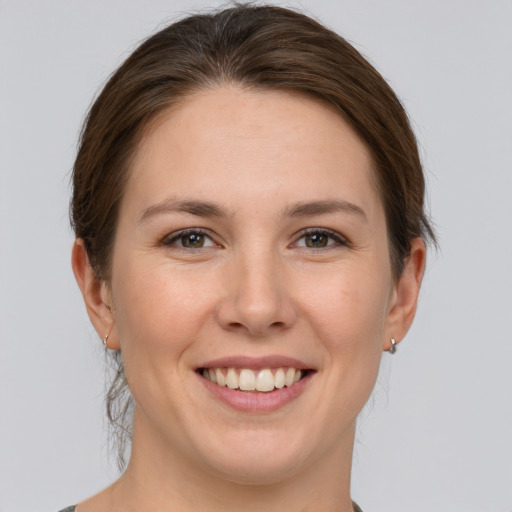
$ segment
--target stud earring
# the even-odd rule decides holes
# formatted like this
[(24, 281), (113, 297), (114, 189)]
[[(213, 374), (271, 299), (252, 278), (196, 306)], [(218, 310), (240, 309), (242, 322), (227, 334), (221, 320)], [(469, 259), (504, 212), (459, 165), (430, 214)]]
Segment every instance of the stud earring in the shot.
[(391, 346), (388, 350), (389, 353), (391, 354), (395, 354), (396, 350), (397, 341), (393, 338), (391, 338)]

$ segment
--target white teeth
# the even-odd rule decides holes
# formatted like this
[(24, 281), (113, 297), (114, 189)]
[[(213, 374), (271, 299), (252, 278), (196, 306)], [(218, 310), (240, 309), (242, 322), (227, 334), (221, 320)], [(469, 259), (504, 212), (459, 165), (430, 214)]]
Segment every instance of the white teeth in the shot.
[(283, 369), (279, 368), (276, 372), (274, 376), (275, 383), (275, 387), (279, 389), (283, 388), (285, 384), (285, 374)]
[(251, 391), (257, 389), (256, 383), (256, 379), (253, 371), (247, 369), (243, 369), (240, 371), (239, 382), (239, 386), (240, 390)]
[(295, 369), (293, 368), (289, 368), (286, 373), (285, 380), (285, 384), (288, 388), (290, 386), (294, 383), (295, 373)]
[(237, 389), (239, 386), (239, 381), (238, 376), (233, 368), (229, 368), (227, 373), (226, 382), (227, 387), (231, 389)]
[(224, 375), (220, 369), (218, 367), (216, 370), (215, 368), (215, 373), (217, 384), (219, 384), (221, 386), (225, 386), (226, 384), (226, 379)]
[(264, 369), (259, 371), (256, 381), (256, 390), (264, 392), (272, 391), (274, 388), (274, 377), (270, 369)]
[(226, 369), (216, 368), (211, 368), (202, 370), (202, 376), (208, 380), (221, 386), (226, 386), (231, 389), (239, 389), (242, 391), (250, 391), (269, 392), (275, 389), (281, 389), (286, 386), (289, 387), (301, 379), (303, 372), (294, 368), (278, 368), (274, 374), (272, 369), (262, 369), (256, 372), (250, 369), (241, 369), (238, 371), (234, 368), (229, 368), (226, 373)]

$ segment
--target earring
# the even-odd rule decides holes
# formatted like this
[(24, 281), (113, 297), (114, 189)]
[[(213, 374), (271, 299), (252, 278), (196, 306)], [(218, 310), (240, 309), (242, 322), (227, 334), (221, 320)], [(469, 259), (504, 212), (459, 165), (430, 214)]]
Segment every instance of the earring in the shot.
[(395, 339), (393, 338), (391, 338), (391, 346), (388, 350), (389, 353), (391, 354), (395, 354), (396, 350), (396, 346), (397, 344)]
[[(103, 345), (108, 349), (109, 348), (107, 344), (108, 340), (109, 337), (112, 331), (112, 328), (111, 331), (105, 335), (105, 336), (102, 341), (103, 341)], [(105, 304), (105, 305), (109, 312), (112, 312), (111, 306), (109, 304)]]

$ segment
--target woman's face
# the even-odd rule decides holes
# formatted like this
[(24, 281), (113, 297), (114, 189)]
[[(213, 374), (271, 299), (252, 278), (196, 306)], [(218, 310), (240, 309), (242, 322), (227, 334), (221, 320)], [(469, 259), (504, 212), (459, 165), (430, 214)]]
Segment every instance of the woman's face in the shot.
[[(112, 302), (114, 329), (109, 343), (121, 346), (129, 386), (136, 402), (134, 451), (139, 445), (200, 469), (238, 481), (267, 483), (334, 460), (351, 450), (356, 416), (367, 400), (374, 385), (383, 348), (388, 346), (392, 331), (398, 284), (392, 278), (384, 212), (374, 181), (371, 158), (368, 149), (334, 110), (309, 96), (282, 92), (255, 92), (233, 87), (224, 87), (196, 94), (160, 120), (138, 148), (120, 212), (112, 263), (112, 278), (106, 295)], [(210, 370), (227, 378), (229, 386), (222, 386), (203, 376)], [(303, 371), (301, 380), (283, 388), (283, 378), (294, 379), (290, 368)], [(256, 384), (267, 391), (250, 390)]]

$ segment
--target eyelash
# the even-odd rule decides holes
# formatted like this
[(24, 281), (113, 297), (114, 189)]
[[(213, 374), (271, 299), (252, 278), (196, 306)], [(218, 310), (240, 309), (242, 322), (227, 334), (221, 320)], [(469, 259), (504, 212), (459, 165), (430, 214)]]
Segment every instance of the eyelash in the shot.
[(324, 247), (314, 248), (313, 247), (301, 246), (305, 248), (304, 249), (313, 251), (326, 250), (337, 247), (342, 246), (349, 246), (347, 239), (338, 233), (334, 231), (326, 229), (314, 228), (308, 228), (300, 233), (300, 235), (297, 240), (293, 245), (297, 245), (298, 241), (301, 240), (309, 235), (317, 235), (326, 236), (336, 242), (329, 244)]
[[(338, 233), (327, 229), (313, 228), (309, 228), (299, 233), (297, 240), (290, 245), (292, 246), (303, 247), (304, 249), (312, 251), (327, 250), (330, 248), (342, 246), (349, 246), (347, 239)], [(171, 246), (184, 237), (188, 235), (200, 235), (208, 239), (212, 242), (212, 245), (206, 247), (190, 248), (182, 246), (177, 246), (178, 248), (186, 250), (198, 250), (217, 245), (208, 232), (200, 228), (190, 228), (172, 234), (165, 237), (162, 241), (162, 245), (167, 246)], [(326, 246), (317, 248), (304, 246), (299, 246), (298, 242), (304, 238), (311, 235), (315, 235), (326, 236), (336, 243), (328, 243)]]
[[(204, 236), (210, 240), (216, 245), (211, 236), (204, 230), (200, 228), (189, 228), (169, 235), (164, 238), (162, 242), (163, 246), (172, 246), (175, 242), (184, 237), (191, 234)], [(193, 250), (194, 248), (189, 248), (182, 246), (177, 246), (178, 248), (186, 250)], [(205, 247), (195, 248), (197, 249), (202, 249)]]

